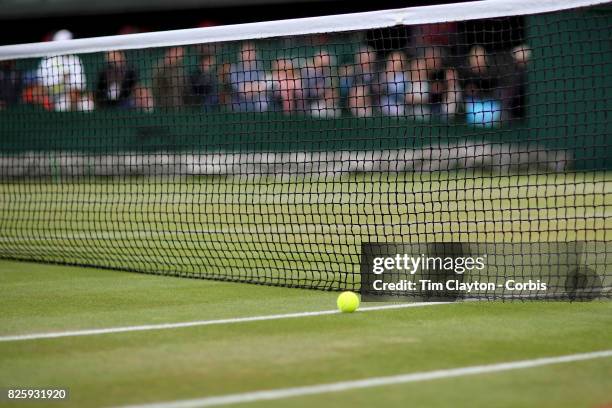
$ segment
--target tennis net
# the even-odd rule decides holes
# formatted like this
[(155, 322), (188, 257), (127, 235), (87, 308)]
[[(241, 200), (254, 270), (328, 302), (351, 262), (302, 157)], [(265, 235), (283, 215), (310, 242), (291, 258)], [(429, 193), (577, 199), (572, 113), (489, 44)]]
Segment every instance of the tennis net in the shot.
[[(559, 288), (553, 298), (568, 298), (569, 270), (597, 277), (597, 285), (586, 289), (610, 298), (612, 222), (612, 56), (610, 3), (596, 1), (488, 1), (228, 26), (0, 47), (0, 254), (2, 258), (81, 265), (159, 274), (328, 290), (363, 290), (364, 251), (384, 244), (407, 245), (420, 255), (430, 245), (449, 244), (453, 254), (478, 251), (498, 260), (471, 275), (473, 279), (498, 283), (507, 278), (555, 278)], [(471, 291), (469, 298), (530, 298), (529, 292), (502, 287)]]

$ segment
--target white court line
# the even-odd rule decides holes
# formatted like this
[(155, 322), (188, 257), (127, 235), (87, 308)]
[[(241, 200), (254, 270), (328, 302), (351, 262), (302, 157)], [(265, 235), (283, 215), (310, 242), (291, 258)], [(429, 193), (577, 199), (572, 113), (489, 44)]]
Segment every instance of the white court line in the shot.
[(551, 357), (501, 363), (413, 373), (383, 377), (375, 377), (357, 380), (298, 387), (260, 391), (209, 397), (197, 399), (183, 400), (137, 405), (124, 406), (124, 408), (195, 408), (219, 406), (270, 400), (277, 400), (287, 398), (335, 392), (374, 387), (457, 377), (522, 369), (601, 358), (612, 357), (612, 350), (604, 350), (602, 351)]
[[(205, 320), (185, 322), (157, 324), (91, 329), (57, 332), (16, 335), (0, 336), (0, 342), (22, 341), (29, 340), (95, 335), (141, 331), (162, 330), (191, 327), (241, 323), (295, 318), (339, 314), (339, 310), (327, 310), (325, 311), (303, 312), (294, 313), (234, 318), (211, 320)], [(448, 304), (452, 302), (423, 302), (421, 303), (411, 303), (387, 305), (367, 307), (361, 307), (357, 312), (364, 312), (407, 308), (434, 305)]]

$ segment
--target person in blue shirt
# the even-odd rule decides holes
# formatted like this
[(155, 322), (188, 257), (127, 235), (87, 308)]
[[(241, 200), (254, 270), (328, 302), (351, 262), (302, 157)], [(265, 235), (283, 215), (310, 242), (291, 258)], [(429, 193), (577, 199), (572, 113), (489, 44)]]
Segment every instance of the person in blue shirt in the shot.
[(263, 68), (263, 62), (258, 59), (255, 44), (251, 42), (246, 42), (242, 44), (240, 51), (239, 62), (231, 66), (230, 74), (230, 81), (232, 88), (232, 110), (240, 112), (263, 112), (268, 110), (269, 100), (267, 79), (265, 70)]
[(406, 96), (409, 85), (409, 78), (407, 72), (408, 67), (407, 63), (407, 59), (403, 52), (395, 51), (388, 55), (383, 72), (381, 72), (379, 82), (381, 95), (380, 99), (381, 113), (388, 116), (404, 116), (406, 108)]

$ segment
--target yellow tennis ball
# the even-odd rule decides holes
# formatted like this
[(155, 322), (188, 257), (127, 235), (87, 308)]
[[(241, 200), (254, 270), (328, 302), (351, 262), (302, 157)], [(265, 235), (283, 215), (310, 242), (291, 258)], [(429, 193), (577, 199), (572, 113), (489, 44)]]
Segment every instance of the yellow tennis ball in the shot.
[(347, 291), (340, 294), (337, 299), (337, 305), (340, 311), (344, 313), (351, 313), (357, 310), (359, 306), (360, 302), (359, 297), (353, 292)]

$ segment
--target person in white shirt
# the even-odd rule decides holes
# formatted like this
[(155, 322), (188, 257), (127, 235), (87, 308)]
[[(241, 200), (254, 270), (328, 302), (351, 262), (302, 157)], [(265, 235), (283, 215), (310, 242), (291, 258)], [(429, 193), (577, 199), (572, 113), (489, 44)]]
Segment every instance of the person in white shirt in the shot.
[[(53, 103), (54, 110), (59, 111), (89, 111), (93, 109), (93, 100), (86, 92), (86, 77), (81, 59), (75, 55), (59, 55), (42, 58), (37, 73), (37, 77), (40, 84), (45, 88)], [(72, 39), (72, 33), (67, 30), (60, 30), (53, 36), (53, 41), (63, 41)]]

